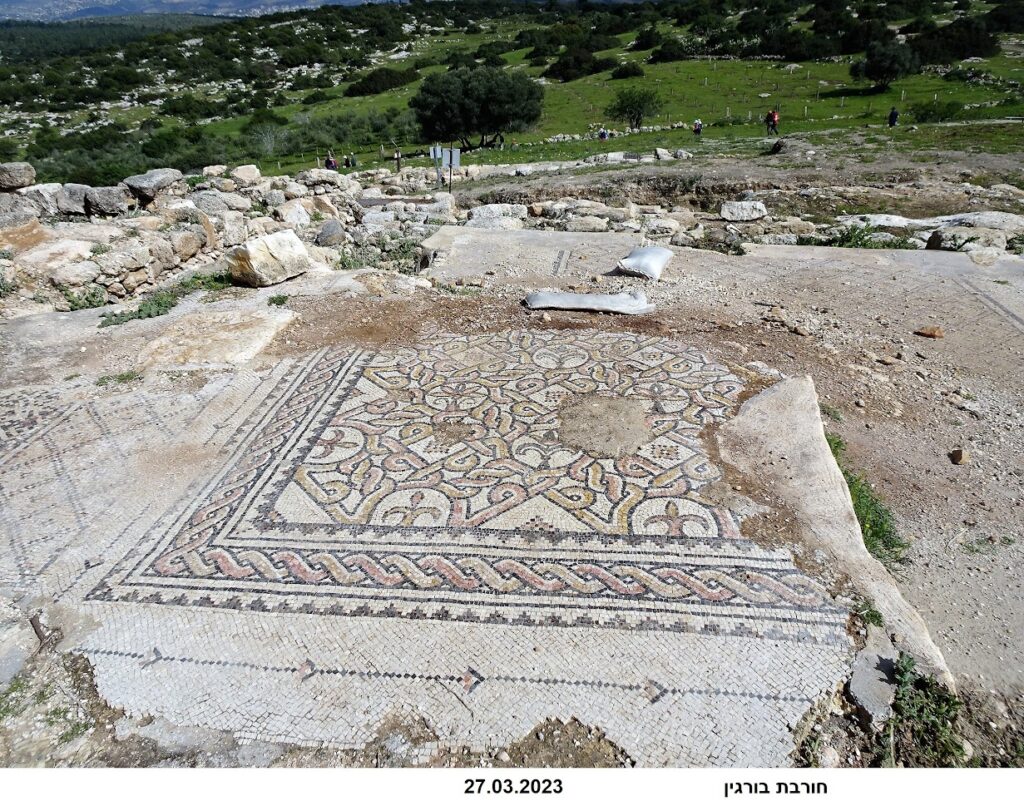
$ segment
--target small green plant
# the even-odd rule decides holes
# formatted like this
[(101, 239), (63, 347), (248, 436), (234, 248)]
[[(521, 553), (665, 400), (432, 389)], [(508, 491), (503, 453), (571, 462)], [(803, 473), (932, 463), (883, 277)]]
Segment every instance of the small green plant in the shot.
[(13, 281), (9, 281), (1, 277), (0, 278), (0, 299), (4, 298), (15, 292), (17, 290), (17, 286)]
[(477, 286), (468, 286), (452, 284), (439, 284), (435, 286), (438, 291), (456, 296), (471, 296), (479, 293), (482, 289)]
[(268, 305), (273, 306), (284, 306), (287, 302), (289, 298), (288, 295), (280, 294), (269, 297), (268, 301)]
[(865, 546), (871, 554), (891, 570), (904, 561), (909, 545), (897, 532), (892, 512), (888, 508), (877, 496), (869, 483), (860, 475), (853, 473), (844, 466), (844, 456), (846, 445), (842, 438), (834, 434), (826, 434), (826, 440), (846, 481)]
[(220, 272), (213, 274), (196, 274), (177, 283), (175, 287), (186, 294), (201, 290), (206, 291), (218, 291), (230, 287), (232, 283), (230, 274), (226, 272)]
[(21, 676), (17, 676), (10, 683), (4, 691), (0, 692), (0, 722), (9, 717), (20, 713), (24, 706), (23, 701), (29, 687), (27, 679)]
[(106, 304), (107, 299), (105, 290), (101, 288), (94, 286), (85, 291), (76, 293), (66, 288), (60, 289), (69, 306), (72, 311), (102, 307)]
[(199, 185), (204, 183), (206, 181), (206, 177), (198, 175), (190, 175), (185, 177), (187, 185), (190, 189), (194, 189)]
[(1015, 539), (1005, 535), (999, 538), (992, 537), (986, 538), (978, 538), (963, 544), (963, 549), (970, 554), (989, 554), (1001, 547), (1007, 547), (1015, 544)]
[(156, 292), (141, 303), (136, 309), (122, 312), (105, 314), (101, 319), (99, 327), (104, 327), (120, 325), (132, 320), (153, 318), (168, 313), (178, 302), (179, 296), (172, 291), (163, 290)]
[(58, 744), (64, 744), (73, 740), (83, 735), (92, 727), (90, 723), (83, 721), (71, 720), (66, 728), (58, 738)]
[(339, 257), (335, 266), (336, 270), (344, 271), (355, 270), (361, 268), (366, 265), (365, 262), (359, 254), (355, 253), (351, 254), (347, 253), (342, 253)]
[(109, 245), (101, 243), (95, 243), (90, 247), (90, 251), (92, 254), (97, 256), (109, 253), (111, 251), (111, 247)]
[[(1007, 240), (1007, 251), (1017, 255), (1024, 255), (1024, 235), (1017, 235)], [(1002, 280), (995, 281), (1004, 284), (1008, 284), (1008, 281)]]
[(961, 238), (954, 237), (952, 239), (953, 251), (962, 252), (965, 250), (968, 245), (978, 242), (979, 238), (976, 236), (972, 236)]
[(13, 260), (14, 256), (14, 251), (9, 248), (0, 249), (0, 260)]
[(957, 720), (963, 704), (957, 697), (932, 677), (919, 674), (914, 660), (902, 652), (894, 668), (896, 690), (893, 706), (893, 714), (880, 735), (879, 758), (883, 766), (908, 766), (939, 767), (960, 766), (964, 760), (964, 743), (957, 731)]
[(855, 605), (854, 613), (866, 624), (878, 627), (882, 627), (885, 623), (882, 615), (873, 605), (869, 600), (862, 600)]
[(842, 248), (867, 249), (912, 249), (916, 248), (909, 238), (892, 236), (887, 238), (879, 238), (881, 231), (876, 227), (865, 225), (845, 227), (836, 235), (823, 241), (815, 241), (820, 245)]
[(820, 403), (820, 410), (823, 415), (841, 424), (844, 420), (844, 417), (839, 409), (826, 403)]
[(129, 383), (142, 378), (142, 374), (134, 370), (127, 371), (111, 375), (106, 375), (102, 376), (95, 382), (97, 386), (105, 387), (114, 384), (122, 384)]
[(198, 274), (180, 281), (171, 288), (157, 291), (145, 299), (133, 310), (105, 314), (101, 319), (99, 327), (120, 325), (132, 320), (147, 319), (164, 315), (174, 308), (182, 298), (196, 291), (218, 291), (231, 286), (230, 274), (222, 273), (202, 275)]

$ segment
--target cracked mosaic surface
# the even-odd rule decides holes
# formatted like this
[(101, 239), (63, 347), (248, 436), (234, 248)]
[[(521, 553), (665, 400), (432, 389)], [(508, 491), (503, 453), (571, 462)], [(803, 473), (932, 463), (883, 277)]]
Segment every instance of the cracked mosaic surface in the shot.
[[(733, 415), (743, 384), (697, 351), (654, 336), (584, 332), (503, 333), (469, 338), (436, 333), (417, 347), (379, 352), (334, 348), (279, 365), (261, 377), (243, 373), (213, 400), (194, 398), (191, 410), (172, 399), (153, 399), (134, 438), (71, 424), (64, 442), (26, 446), (0, 473), (0, 492), (15, 504), (0, 520), (20, 559), (15, 576), (48, 569), (42, 584), (95, 624), (77, 642), (96, 665), (100, 692), (129, 711), (232, 731), (244, 738), (359, 746), (385, 717), (405, 710), (423, 716), (446, 744), (480, 747), (513, 741), (549, 715), (598, 724), (644, 764), (777, 764), (791, 748), (790, 727), (841, 676), (850, 652), (843, 610), (782, 551), (762, 548), (742, 537), (734, 514), (707, 503), (701, 489), (721, 476), (704, 451), (700, 431)], [(570, 446), (559, 435), (562, 413), (603, 397), (627, 400), (642, 412), (647, 439), (634, 451), (612, 457)], [(141, 462), (106, 468), (94, 481), (60, 470), (133, 449), (148, 434), (153, 457), (175, 446), (175, 461), (149, 462), (126, 500), (123, 484)], [(49, 517), (49, 557), (26, 554), (28, 526)], [(169, 435), (160, 433), (177, 406), (189, 425)], [(109, 528), (94, 522), (98, 500), (106, 500)]]

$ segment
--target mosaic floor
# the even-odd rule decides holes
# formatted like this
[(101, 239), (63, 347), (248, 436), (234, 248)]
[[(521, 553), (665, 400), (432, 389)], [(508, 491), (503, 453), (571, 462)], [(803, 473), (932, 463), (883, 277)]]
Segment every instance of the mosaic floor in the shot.
[[(0, 584), (45, 596), (76, 625), (67, 640), (95, 663), (100, 693), (129, 713), (234, 732), (244, 739), (362, 747), (386, 718), (421, 716), (446, 745), (480, 748), (508, 744), (549, 716), (600, 726), (642, 765), (754, 765), (786, 763), (796, 722), (850, 665), (845, 613), (780, 550), (767, 550), (742, 537), (734, 514), (707, 504), (700, 490), (721, 476), (704, 452), (700, 431), (734, 414), (743, 385), (735, 375), (692, 349), (658, 338), (627, 334), (514, 332), (473, 338), (434, 334), (416, 348), (377, 352), (330, 348), (263, 373), (239, 372), (187, 396), (138, 392), (86, 403), (28, 390), (8, 394), (0, 421)], [(565, 434), (601, 430), (603, 401), (627, 413), (644, 437), (621, 451), (575, 446)]]

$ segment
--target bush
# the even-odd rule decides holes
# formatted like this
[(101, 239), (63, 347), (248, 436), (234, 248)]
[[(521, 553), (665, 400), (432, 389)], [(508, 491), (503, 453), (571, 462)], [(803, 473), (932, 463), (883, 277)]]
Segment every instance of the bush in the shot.
[(927, 33), (923, 33), (911, 41), (911, 46), (922, 64), (946, 64), (972, 57), (990, 57), (998, 54), (1000, 50), (998, 39), (987, 30), (984, 22), (975, 18), (966, 17), (956, 20), (948, 25)]
[(909, 111), (914, 120), (920, 123), (942, 122), (956, 120), (962, 118), (964, 113), (963, 104), (955, 101), (933, 101), (925, 103), (915, 104), (910, 107)]
[(650, 50), (657, 47), (663, 43), (664, 39), (663, 35), (652, 25), (639, 31), (636, 38), (632, 44), (630, 49), (636, 51)]
[(581, 48), (575, 48), (564, 52), (544, 73), (545, 77), (558, 79), (563, 82), (572, 81), (590, 75), (614, 68), (618, 62), (611, 58), (596, 58), (592, 52)]
[(874, 82), (876, 86), (886, 88), (897, 79), (920, 72), (920, 62), (915, 51), (909, 47), (895, 42), (883, 42), (870, 43), (867, 48), (865, 59), (855, 62), (850, 69), (851, 76), (855, 79), (868, 79)]
[(330, 100), (330, 96), (326, 92), (321, 89), (318, 89), (304, 97), (302, 101), (302, 105), (313, 105)]
[(628, 62), (621, 64), (612, 71), (611, 78), (617, 80), (645, 76), (645, 71), (640, 65), (634, 62)]
[(344, 93), (348, 97), (374, 95), (415, 82), (420, 77), (416, 69), (406, 70), (399, 70), (391, 68), (377, 68), (349, 86)]
[(688, 46), (678, 39), (674, 38), (670, 38), (652, 53), (649, 59), (651, 64), (663, 63), (683, 60), (691, 58), (693, 54), (692, 50)]

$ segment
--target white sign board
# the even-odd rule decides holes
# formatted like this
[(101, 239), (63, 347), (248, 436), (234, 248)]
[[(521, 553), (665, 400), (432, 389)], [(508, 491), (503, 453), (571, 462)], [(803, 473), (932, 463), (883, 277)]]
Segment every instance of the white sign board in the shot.
[(442, 167), (460, 168), (460, 149), (443, 149), (443, 158)]

